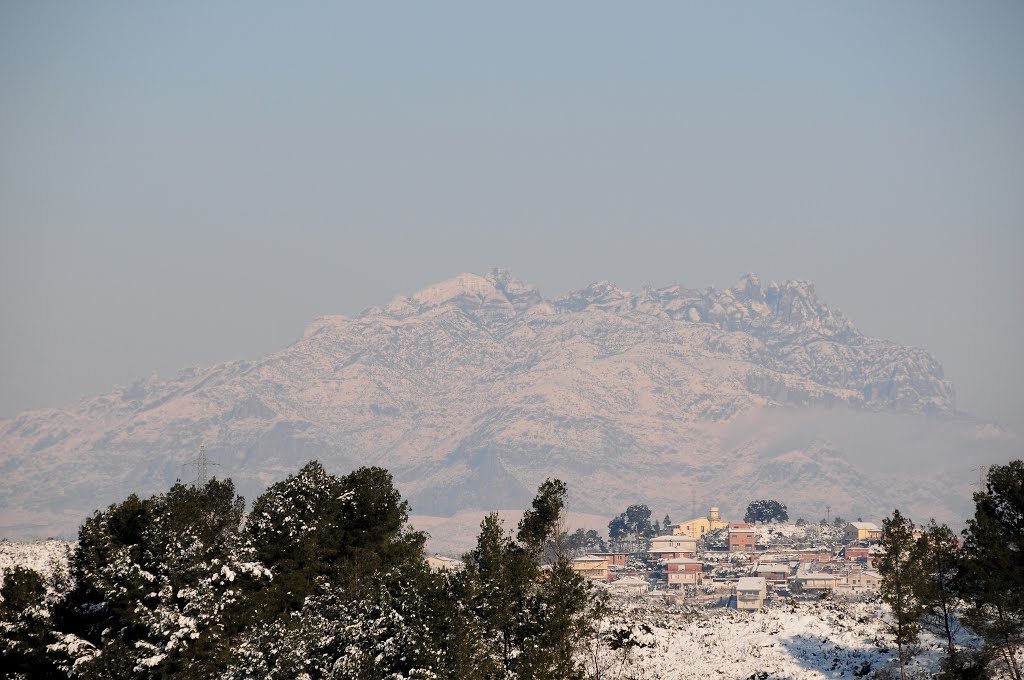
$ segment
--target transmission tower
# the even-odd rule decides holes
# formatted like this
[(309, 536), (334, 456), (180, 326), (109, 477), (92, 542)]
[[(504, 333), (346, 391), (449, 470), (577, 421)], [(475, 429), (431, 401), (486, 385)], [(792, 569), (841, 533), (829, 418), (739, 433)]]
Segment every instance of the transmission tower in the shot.
[(186, 463), (187, 466), (195, 466), (197, 474), (196, 479), (193, 485), (200, 488), (205, 487), (209, 479), (209, 466), (218, 466), (220, 465), (207, 457), (205, 451), (205, 445), (201, 445), (199, 451), (199, 455), (194, 459)]
[(985, 489), (985, 478), (987, 473), (988, 467), (984, 465), (980, 465), (977, 469), (979, 477), (978, 478), (978, 493), (984, 493)]

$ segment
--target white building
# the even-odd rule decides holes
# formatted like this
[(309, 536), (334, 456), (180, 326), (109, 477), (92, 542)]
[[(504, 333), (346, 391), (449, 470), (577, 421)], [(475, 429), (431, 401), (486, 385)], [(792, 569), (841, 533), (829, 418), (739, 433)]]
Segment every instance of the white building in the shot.
[(737, 609), (754, 610), (760, 609), (763, 605), (767, 592), (766, 580), (762, 577), (741, 577), (738, 581), (736, 587)]

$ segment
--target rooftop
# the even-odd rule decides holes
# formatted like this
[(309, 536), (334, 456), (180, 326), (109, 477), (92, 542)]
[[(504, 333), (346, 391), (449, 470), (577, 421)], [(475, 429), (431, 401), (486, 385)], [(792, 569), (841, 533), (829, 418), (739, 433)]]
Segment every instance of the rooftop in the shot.
[(766, 586), (766, 582), (764, 578), (760, 577), (740, 577), (737, 583), (736, 589), (746, 591), (758, 591), (764, 589)]

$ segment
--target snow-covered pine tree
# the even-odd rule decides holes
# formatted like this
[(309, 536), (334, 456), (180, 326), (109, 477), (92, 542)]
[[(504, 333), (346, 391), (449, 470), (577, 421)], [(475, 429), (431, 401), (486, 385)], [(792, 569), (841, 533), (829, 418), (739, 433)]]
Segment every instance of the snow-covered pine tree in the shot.
[(892, 516), (883, 520), (882, 534), (880, 543), (883, 553), (876, 563), (882, 578), (880, 589), (881, 598), (891, 608), (891, 617), (886, 623), (897, 645), (899, 665), (901, 678), (906, 679), (906, 663), (915, 651), (914, 646), (919, 639), (920, 625), (925, 608), (919, 596), (924, 588), (925, 574), (914, 536), (914, 524), (895, 509)]

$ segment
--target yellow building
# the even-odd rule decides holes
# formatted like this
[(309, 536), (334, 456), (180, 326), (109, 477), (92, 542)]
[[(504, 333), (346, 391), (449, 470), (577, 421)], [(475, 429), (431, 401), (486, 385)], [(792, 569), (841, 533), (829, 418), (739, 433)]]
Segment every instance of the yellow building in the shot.
[(607, 560), (593, 555), (587, 555), (572, 560), (571, 567), (574, 572), (586, 578), (598, 580), (607, 580), (609, 573), (609, 564)]
[(707, 533), (716, 529), (725, 528), (729, 527), (729, 522), (721, 520), (718, 507), (711, 507), (708, 516), (694, 519), (680, 523), (673, 528), (673, 534), (678, 535), (686, 535), (698, 539)]
[(846, 528), (845, 535), (846, 540), (850, 541), (857, 540), (881, 540), (882, 529), (875, 524), (870, 522), (857, 521), (848, 523)]

